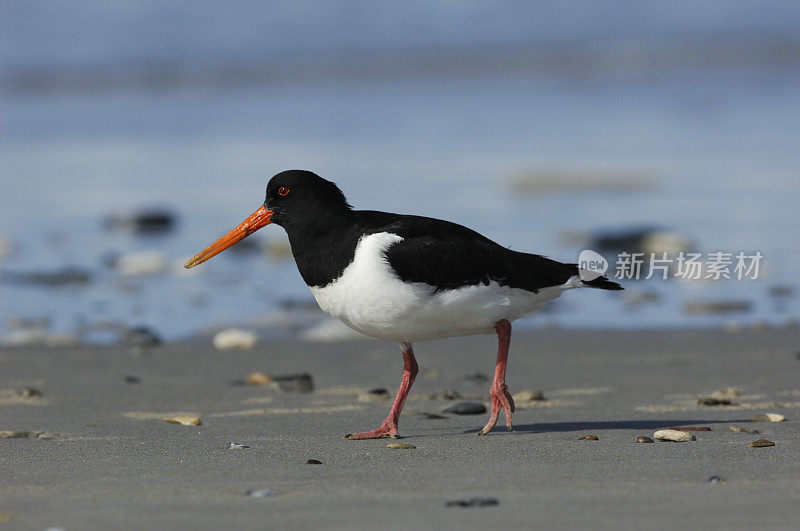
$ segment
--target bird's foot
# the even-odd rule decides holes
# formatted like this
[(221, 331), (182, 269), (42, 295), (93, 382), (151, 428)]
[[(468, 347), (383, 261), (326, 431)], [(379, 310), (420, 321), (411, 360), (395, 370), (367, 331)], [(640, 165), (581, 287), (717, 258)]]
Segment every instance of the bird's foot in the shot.
[(499, 386), (492, 386), (490, 389), (490, 394), (492, 401), (490, 418), (478, 435), (486, 435), (494, 427), (497, 422), (501, 408), (505, 412), (507, 430), (512, 431), (512, 414), (515, 410), (515, 405), (512, 397), (506, 385), (503, 384)]
[(385, 437), (395, 438), (399, 438), (397, 424), (388, 420), (383, 422), (379, 428), (370, 431), (359, 433), (349, 434), (344, 437), (347, 439), (353, 440), (368, 439), (373, 439)]

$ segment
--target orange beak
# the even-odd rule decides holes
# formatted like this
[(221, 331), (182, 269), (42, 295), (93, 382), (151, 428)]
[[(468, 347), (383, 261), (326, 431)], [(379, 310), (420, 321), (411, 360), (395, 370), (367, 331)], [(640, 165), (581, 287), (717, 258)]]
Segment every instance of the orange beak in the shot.
[(272, 222), (271, 218), (274, 212), (262, 206), (236, 227), (196, 255), (183, 266), (189, 269), (204, 262), (245, 238), (256, 231)]

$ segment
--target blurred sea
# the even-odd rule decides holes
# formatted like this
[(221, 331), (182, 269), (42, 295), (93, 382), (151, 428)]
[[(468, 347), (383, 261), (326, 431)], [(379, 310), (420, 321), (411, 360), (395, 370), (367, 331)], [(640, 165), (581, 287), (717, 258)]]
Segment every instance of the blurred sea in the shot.
[[(641, 327), (716, 326), (728, 323), (781, 325), (800, 316), (797, 299), (800, 240), (800, 6), (796, 1), (730, 2), (492, 2), (321, 3), (244, 1), (220, 3), (6, 1), (0, 4), (0, 234), (12, 247), (0, 261), (0, 335), (10, 332), (16, 319), (46, 319), (54, 332), (70, 332), (104, 322), (149, 326), (170, 340), (223, 324), (274, 326), (265, 333), (282, 333), (288, 319), (304, 324), (291, 310), (314, 302), (290, 260), (269, 259), (262, 253), (225, 253), (187, 273), (181, 263), (259, 207), (268, 177), (286, 168), (310, 169), (338, 183), (355, 207), (435, 216), (462, 223), (505, 245), (573, 262), (588, 244), (564, 234), (656, 225), (685, 234), (697, 251), (762, 252), (760, 280), (625, 282), (625, 295), (589, 290), (566, 293), (549, 312), (521, 321), (520, 326)], [(159, 237), (107, 231), (103, 220), (114, 213), (161, 205), (178, 213), (178, 228)], [(107, 266), (113, 255), (155, 250), (168, 260), (164, 272), (133, 277)], [(14, 280), (27, 272), (52, 271), (80, 267), (92, 276), (87, 284), (55, 287)], [(521, 190), (510, 183), (521, 175), (556, 175), (586, 183), (586, 188)], [(750, 311), (719, 315), (687, 314), (685, 305), (698, 301), (751, 301)], [(284, 231), (271, 226), (250, 238), (278, 246)], [(607, 181), (615, 175), (635, 176), (635, 187)]]

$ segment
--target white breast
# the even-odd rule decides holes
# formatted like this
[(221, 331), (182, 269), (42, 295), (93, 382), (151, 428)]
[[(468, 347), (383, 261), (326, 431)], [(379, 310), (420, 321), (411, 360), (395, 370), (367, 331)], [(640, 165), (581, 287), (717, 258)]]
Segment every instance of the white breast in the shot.
[(312, 287), (311, 291), (321, 308), (355, 330), (372, 337), (399, 342), (408, 342), (492, 332), (494, 324), (503, 318), (512, 321), (538, 309), (547, 301), (558, 297), (563, 290), (580, 286), (580, 280), (576, 275), (563, 285), (540, 289), (538, 294), (493, 283), (487, 286), (482, 284), (434, 293), (434, 287), (424, 283), (409, 283), (401, 281), (391, 268), (385, 256), (385, 251), (403, 238), (395, 234), (383, 232), (362, 237), (356, 247), (354, 260), (335, 281), (325, 287)]

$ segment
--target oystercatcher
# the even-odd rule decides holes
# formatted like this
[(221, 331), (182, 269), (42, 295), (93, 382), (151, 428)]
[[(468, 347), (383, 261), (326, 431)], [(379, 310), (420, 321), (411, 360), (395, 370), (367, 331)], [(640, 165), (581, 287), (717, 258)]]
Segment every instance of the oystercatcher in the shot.
[(419, 369), (412, 348), (413, 342), (449, 337), (496, 332), (499, 342), (494, 378), (490, 388), (491, 416), (479, 434), (487, 434), (495, 425), (502, 408), (509, 431), (515, 405), (505, 383), (505, 377), (512, 322), (542, 307), (544, 303), (559, 296), (565, 290), (584, 286), (609, 290), (624, 289), (604, 277), (582, 281), (577, 265), (561, 263), (542, 256), (512, 251), (461, 225), (433, 218), (352, 209), (337, 185), (309, 171), (291, 170), (276, 174), (267, 185), (265, 203), (237, 227), (193, 257), (184, 267), (191, 269), (272, 222), (285, 228), (298, 269), (322, 310), (340, 319), (348, 326), (365, 335), (399, 343), (404, 361), (401, 385), (387, 417), (376, 430), (346, 435), (350, 440), (398, 436), (398, 418)]

